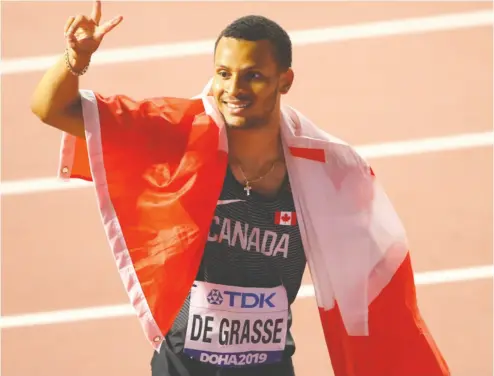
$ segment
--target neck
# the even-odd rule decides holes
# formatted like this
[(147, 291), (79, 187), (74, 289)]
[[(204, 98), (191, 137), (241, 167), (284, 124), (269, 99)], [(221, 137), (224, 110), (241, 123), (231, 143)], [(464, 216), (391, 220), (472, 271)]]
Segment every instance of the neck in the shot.
[(230, 160), (233, 163), (239, 163), (244, 167), (248, 169), (256, 169), (260, 168), (267, 163), (272, 163), (275, 161), (283, 158), (281, 143), (279, 124), (269, 124), (261, 128), (244, 130), (227, 129)]

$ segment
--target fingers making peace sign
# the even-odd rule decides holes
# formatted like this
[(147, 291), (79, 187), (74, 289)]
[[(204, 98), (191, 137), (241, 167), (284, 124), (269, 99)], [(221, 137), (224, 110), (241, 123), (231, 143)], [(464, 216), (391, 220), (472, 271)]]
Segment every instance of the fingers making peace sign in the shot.
[(121, 16), (117, 16), (107, 21), (100, 25), (101, 15), (101, 1), (97, 0), (93, 4), (92, 12), (90, 17), (83, 15), (71, 16), (67, 21), (65, 27), (65, 35), (68, 47), (72, 49), (77, 55), (92, 55), (98, 48), (104, 36), (116, 27), (122, 21), (123, 17)]

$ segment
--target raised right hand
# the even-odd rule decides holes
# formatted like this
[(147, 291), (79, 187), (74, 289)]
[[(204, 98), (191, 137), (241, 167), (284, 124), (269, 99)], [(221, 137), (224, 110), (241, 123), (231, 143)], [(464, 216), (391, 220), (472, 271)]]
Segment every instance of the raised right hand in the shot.
[(116, 27), (121, 22), (123, 18), (122, 16), (118, 16), (100, 25), (99, 25), (101, 17), (101, 1), (97, 0), (93, 3), (92, 13), (90, 17), (83, 15), (73, 16), (68, 19), (65, 26), (65, 34), (67, 45), (73, 52), (73, 58), (77, 60), (77, 57), (81, 57), (85, 60), (90, 58), (93, 53), (97, 50), (104, 36)]

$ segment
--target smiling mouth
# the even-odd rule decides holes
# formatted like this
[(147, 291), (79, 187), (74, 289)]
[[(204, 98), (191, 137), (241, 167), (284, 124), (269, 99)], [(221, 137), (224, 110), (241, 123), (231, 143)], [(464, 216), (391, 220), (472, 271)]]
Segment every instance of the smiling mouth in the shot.
[(251, 101), (238, 101), (232, 102), (222, 101), (222, 102), (229, 110), (233, 112), (237, 112), (245, 109), (249, 107), (252, 103)]

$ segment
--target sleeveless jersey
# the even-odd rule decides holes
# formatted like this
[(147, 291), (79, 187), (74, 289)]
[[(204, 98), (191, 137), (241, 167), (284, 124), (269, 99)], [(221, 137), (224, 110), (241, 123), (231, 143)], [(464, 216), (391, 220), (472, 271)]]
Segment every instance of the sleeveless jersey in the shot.
[[(283, 348), (276, 352), (268, 352), (260, 354), (246, 353), (239, 357), (205, 356), (201, 358), (197, 354), (197, 359), (221, 366), (236, 366), (261, 364), (269, 361), (272, 354), (278, 353), (278, 359), (273, 354), (273, 363), (285, 356), (291, 356), (296, 349), (290, 330), (292, 320), (290, 306), (295, 299), (301, 284), (306, 261), (296, 216), (294, 204), (287, 177), (277, 197), (268, 199), (252, 191), (247, 195), (243, 187), (228, 169), (210, 230), (206, 247), (193, 289), (203, 281), (210, 290), (210, 286), (229, 286), (235, 293), (216, 289), (206, 295), (211, 307), (228, 304), (246, 309), (267, 308), (268, 310), (262, 311), (258, 309), (257, 320), (252, 319), (249, 327), (242, 320), (223, 318), (221, 324), (209, 322), (210, 326), (220, 325), (218, 341), (223, 345), (234, 345), (240, 341), (244, 344), (252, 340), (250, 349), (257, 348), (252, 342), (265, 346), (275, 338), (283, 342)], [(206, 314), (199, 314), (191, 319), (191, 294), (190, 292), (167, 337), (167, 341), (175, 353), (183, 352), (185, 346), (186, 354), (195, 354), (193, 349), (187, 353), (187, 340), (202, 340), (207, 323), (203, 320)], [(286, 294), (286, 336), (282, 335), (284, 322), (283, 312), (273, 305), (281, 306), (284, 300), (269, 300), (277, 291)], [(254, 288), (260, 298), (236, 288)], [(241, 317), (250, 314), (237, 311)], [(268, 311), (273, 306), (273, 312)]]

